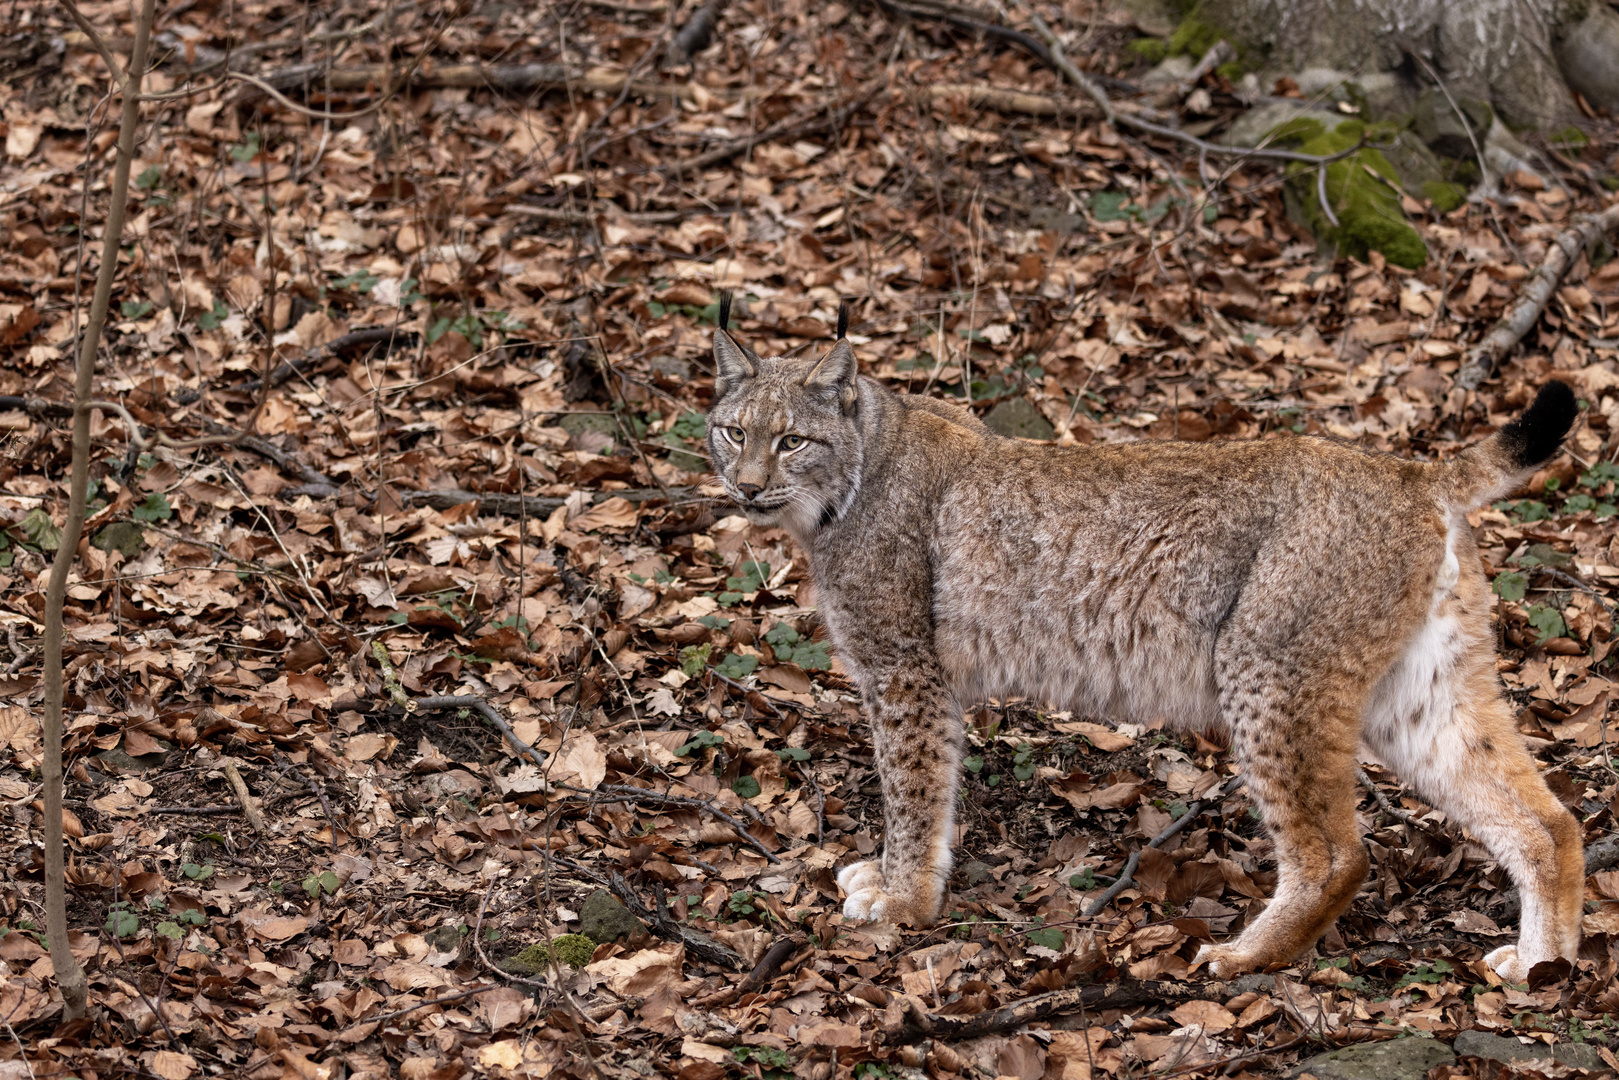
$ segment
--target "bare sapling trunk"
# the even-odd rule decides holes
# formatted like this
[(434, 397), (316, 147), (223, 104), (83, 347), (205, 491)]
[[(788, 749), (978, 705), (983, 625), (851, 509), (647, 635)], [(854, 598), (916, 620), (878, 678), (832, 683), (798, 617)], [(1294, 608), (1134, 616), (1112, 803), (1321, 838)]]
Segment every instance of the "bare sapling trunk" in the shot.
[[(67, 584), (85, 522), (90, 446), (89, 417), (95, 362), (116, 274), (141, 102), (140, 89), (146, 66), (155, 0), (142, 0), (129, 62), (122, 73), (115, 66), (110, 74), (121, 86), (123, 105), (100, 265), (78, 356), (75, 381), (70, 488), (66, 521), (46, 589), (43, 672), (44, 692), (43, 742), (46, 921), (50, 954), (68, 1021), (82, 1018), (86, 1015), (87, 987), (85, 973), (69, 949), (63, 826), (63, 614)], [(78, 22), (81, 17), (70, 1), (66, 5)]]

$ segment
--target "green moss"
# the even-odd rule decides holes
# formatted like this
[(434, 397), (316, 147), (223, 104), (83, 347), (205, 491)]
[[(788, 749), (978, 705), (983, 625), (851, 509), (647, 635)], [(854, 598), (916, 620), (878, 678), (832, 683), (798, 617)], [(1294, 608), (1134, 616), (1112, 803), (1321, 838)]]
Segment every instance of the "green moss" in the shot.
[(1202, 21), (1193, 14), (1183, 20), (1170, 37), (1167, 43), (1168, 56), (1185, 54), (1200, 58), (1222, 38), (1222, 32)]
[(1448, 213), (1462, 206), (1466, 202), (1467, 190), (1463, 185), (1441, 181), (1430, 181), (1422, 185), (1422, 193), (1439, 213)]
[(553, 953), (558, 964), (564, 964), (576, 971), (590, 963), (596, 946), (595, 942), (581, 934), (565, 934), (554, 939), (549, 946), (543, 943), (536, 943), (503, 961), (500, 966), (503, 970), (513, 974), (532, 975), (543, 974), (550, 970)]
[(1149, 37), (1136, 39), (1128, 44), (1127, 49), (1150, 65), (1157, 65), (1169, 56), (1167, 44), (1164, 40)]
[(1557, 148), (1577, 151), (1584, 148), (1591, 141), (1585, 132), (1577, 126), (1570, 125), (1551, 135), (1548, 140), (1550, 144)]
[[(1297, 162), (1288, 166), (1289, 182), (1302, 207), (1306, 223), (1316, 235), (1333, 243), (1341, 254), (1364, 261), (1372, 250), (1379, 251), (1389, 263), (1413, 269), (1426, 263), (1427, 251), (1420, 234), (1406, 221), (1400, 201), (1397, 171), (1382, 153), (1369, 147), (1325, 166), (1327, 198), (1339, 223), (1335, 227), (1320, 206), (1318, 168)], [(1347, 120), (1328, 133), (1320, 121), (1302, 117), (1279, 127), (1275, 133), (1281, 141), (1296, 143), (1302, 153), (1327, 156), (1350, 149), (1360, 141), (1367, 127), (1359, 120)]]

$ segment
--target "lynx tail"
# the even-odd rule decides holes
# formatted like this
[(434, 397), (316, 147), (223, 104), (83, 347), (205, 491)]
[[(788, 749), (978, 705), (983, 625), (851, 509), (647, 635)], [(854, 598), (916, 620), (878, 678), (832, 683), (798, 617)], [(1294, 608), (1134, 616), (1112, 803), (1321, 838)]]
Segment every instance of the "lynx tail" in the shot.
[(1579, 411), (1574, 393), (1567, 383), (1552, 381), (1543, 386), (1528, 409), (1489, 438), (1463, 452), (1441, 468), (1447, 471), (1453, 483), (1450, 501), (1456, 505), (1471, 508), (1508, 493), (1520, 483), (1534, 467), (1556, 454)]

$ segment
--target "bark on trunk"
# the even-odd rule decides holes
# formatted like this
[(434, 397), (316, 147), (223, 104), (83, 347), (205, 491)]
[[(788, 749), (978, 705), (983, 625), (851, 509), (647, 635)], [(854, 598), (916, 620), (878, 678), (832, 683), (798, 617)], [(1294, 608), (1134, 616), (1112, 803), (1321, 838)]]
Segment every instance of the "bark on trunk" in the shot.
[(1606, 0), (1202, 0), (1196, 17), (1232, 35), (1270, 68), (1288, 72), (1328, 66), (1362, 80), (1383, 75), (1392, 92), (1413, 95), (1428, 80), (1407, 53), (1415, 53), (1432, 65), (1454, 95), (1489, 101), (1509, 126), (1556, 130), (1581, 118), (1571, 90), (1577, 90), (1594, 106), (1619, 109), (1619, 16)]

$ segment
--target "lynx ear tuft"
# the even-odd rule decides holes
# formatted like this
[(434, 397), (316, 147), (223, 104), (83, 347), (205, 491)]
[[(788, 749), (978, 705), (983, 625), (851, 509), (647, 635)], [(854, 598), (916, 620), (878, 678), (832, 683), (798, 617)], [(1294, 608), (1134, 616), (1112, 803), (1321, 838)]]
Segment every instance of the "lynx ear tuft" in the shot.
[(841, 300), (839, 306), (837, 319), (836, 338), (840, 340), (846, 338), (850, 317), (850, 307), (847, 300)]
[(845, 338), (838, 341), (834, 346), (810, 372), (803, 384), (806, 389), (828, 396), (836, 396), (844, 413), (852, 411), (858, 396), (856, 384), (858, 373), (858, 363), (849, 341)]
[(728, 326), (733, 295), (730, 290), (721, 291), (717, 324), (719, 330), (728, 330)]
[(716, 328), (713, 338), (713, 348), (716, 368), (715, 399), (719, 399), (741, 382), (758, 374), (757, 357), (737, 344), (724, 328)]

